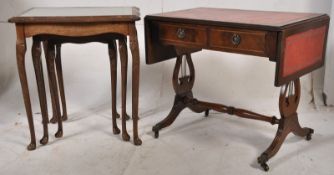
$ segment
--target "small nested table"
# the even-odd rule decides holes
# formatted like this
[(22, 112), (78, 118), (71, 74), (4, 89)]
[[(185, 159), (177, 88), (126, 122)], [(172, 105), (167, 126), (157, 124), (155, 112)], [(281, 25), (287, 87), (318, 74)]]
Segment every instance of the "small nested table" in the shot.
[[(58, 122), (58, 129), (55, 135), (57, 138), (62, 137), (63, 133), (62, 119), (66, 120), (67, 116), (62, 72), (60, 58), (60, 47), (62, 43), (76, 43), (99, 42), (108, 44), (111, 68), (112, 90), (112, 105), (113, 131), (115, 135), (120, 133), (116, 123), (116, 119), (117, 115), (116, 110), (116, 65), (117, 51), (116, 40), (119, 40), (119, 49), (121, 61), (122, 83), (122, 139), (129, 142), (130, 137), (126, 129), (126, 97), (127, 75), (127, 37), (129, 37), (130, 45), (130, 49), (132, 53), (132, 108), (133, 130), (133, 140), (135, 145), (141, 145), (141, 141), (138, 135), (138, 104), (139, 82), (139, 67), (140, 61), (137, 34), (135, 22), (140, 20), (139, 8), (133, 7), (108, 7), (100, 8), (33, 8), (18, 16), (9, 19), (9, 22), (15, 23), (17, 36), (16, 47), (17, 63), (22, 90), (31, 137), (31, 141), (27, 148), (29, 150), (34, 150), (36, 147), (36, 142), (33, 118), (25, 65), (26, 38), (33, 37), (32, 55), (37, 82), (42, 116), (43, 120), (43, 129), (44, 135), (40, 142), (42, 144), (48, 143), (48, 116), (46, 95), (41, 60), (41, 41), (43, 43), (46, 56), (51, 96), (53, 105), (54, 116), (52, 120)], [(61, 118), (58, 89), (58, 83), (62, 102), (63, 116)]]
[[(159, 130), (171, 125), (184, 108), (188, 108), (195, 112), (204, 112), (207, 117), (210, 109), (245, 118), (260, 120), (274, 124), (278, 124), (277, 134), (272, 143), (258, 158), (258, 162), (267, 172), (268, 168), (267, 161), (277, 153), (288, 134), (292, 133), (310, 140), (313, 133), (313, 129), (301, 127), (298, 121), (297, 109), (300, 97), (300, 77), (322, 66), (324, 59), (329, 22), (329, 17), (325, 14), (299, 13), (254, 11), (211, 8), (197, 8), (146, 16), (145, 21), (146, 51), (146, 61), (148, 65), (177, 57), (173, 75), (173, 86), (176, 94), (173, 107), (167, 117), (152, 128), (156, 138), (159, 136)], [(193, 97), (192, 90), (195, 78), (195, 70), (190, 54), (205, 49), (267, 57), (276, 64), (275, 86), (281, 87), (281, 93), (279, 99), (279, 107), (281, 118), (259, 114), (246, 110), (224, 105), (201, 101)], [(189, 69), (189, 74), (181, 71), (181, 78), (179, 74), (183, 67)]]

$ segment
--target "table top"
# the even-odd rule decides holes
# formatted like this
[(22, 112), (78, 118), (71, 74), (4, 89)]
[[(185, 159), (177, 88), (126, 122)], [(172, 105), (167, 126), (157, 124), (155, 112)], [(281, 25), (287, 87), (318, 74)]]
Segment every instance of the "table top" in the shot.
[[(326, 47), (326, 41), (329, 24), (329, 16), (325, 14), (284, 12), (259, 11), (232, 9), (204, 8), (189, 9), (145, 16), (146, 56), (146, 64), (152, 64), (174, 58), (186, 49), (186, 52), (192, 53), (203, 49), (262, 56), (276, 62), (275, 86), (280, 86), (291, 81), (322, 66), (324, 62), (324, 55)], [(183, 33), (187, 32), (186, 37), (179, 37), (179, 33), (183, 28)], [(233, 43), (236, 36), (240, 37), (237, 45)]]
[(129, 21), (135, 21), (140, 20), (139, 8), (135, 7), (48, 7), (42, 8), (34, 8), (30, 9), (18, 16), (13, 17), (9, 19), (9, 22), (16, 23), (66, 23), (89, 22), (106, 22)]
[(155, 18), (161, 20), (165, 19), (169, 21), (182, 22), (186, 22), (191, 21), (191, 23), (205, 24), (206, 23), (221, 25), (225, 24), (230, 26), (234, 24), (240, 26), (254, 27), (255, 26), (264, 27), (275, 30), (280, 30), (285, 27), (294, 24), (308, 20), (323, 16), (327, 16), (326, 14), (308, 13), (283, 12), (263, 11), (244, 10), (234, 9), (208, 8), (196, 8), (177, 11), (163, 13), (151, 15), (147, 16), (147, 18)]

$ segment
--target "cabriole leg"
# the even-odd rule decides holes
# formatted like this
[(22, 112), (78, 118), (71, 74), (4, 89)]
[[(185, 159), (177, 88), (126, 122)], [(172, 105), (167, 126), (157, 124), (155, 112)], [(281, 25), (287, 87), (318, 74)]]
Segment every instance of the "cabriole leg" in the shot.
[(49, 42), (47, 42), (47, 55), (46, 59), (47, 65), (48, 74), (50, 85), (51, 99), (54, 105), (55, 117), (56, 121), (57, 119), (58, 126), (58, 130), (55, 135), (56, 138), (59, 138), (63, 136), (63, 132), (62, 119), (60, 111), (60, 108), (57, 82), (55, 66), (55, 46), (53, 43)]
[(126, 98), (127, 80), (127, 73), (128, 59), (127, 55), (129, 54), (127, 52), (126, 37), (122, 37), (119, 41), (119, 49), (121, 65), (121, 83), (122, 103), (121, 101), (122, 107), (121, 117), (122, 123), (122, 137), (124, 141), (129, 141), (130, 139), (130, 137), (127, 131), (126, 126)]
[(23, 26), (17, 25), (16, 26), (17, 35), (16, 48), (17, 66), (21, 85), (24, 102), (28, 121), (31, 138), (31, 142), (30, 143), (27, 147), (28, 150), (32, 150), (36, 149), (36, 140), (34, 126), (33, 117), (30, 98), (28, 85), (26, 72), (25, 63), (25, 58), (26, 46)]
[(119, 134), (120, 132), (119, 128), (117, 126), (116, 118), (120, 117), (119, 116), (119, 113), (118, 115), (116, 107), (116, 103), (117, 93), (116, 95), (117, 87), (117, 56), (116, 45), (115, 41), (110, 42), (112, 43), (108, 43), (109, 56), (110, 62), (111, 78), (112, 96), (112, 114), (113, 132), (115, 134)]
[[(58, 89), (59, 86), (59, 91), (62, 108), (60, 109), (60, 114), (62, 109), (62, 119), (63, 121), (67, 120), (67, 111), (65, 94), (64, 85), (62, 68), (61, 57), (61, 44), (59, 43), (55, 45), (56, 46), (55, 57), (55, 73), (57, 74), (56, 79), (56, 84)], [(52, 117), (50, 120), (50, 122), (54, 124), (57, 123), (56, 112), (56, 104), (54, 104), (53, 96), (51, 94), (52, 113)], [(48, 50), (47, 43), (53, 41), (43, 41), (43, 46), (46, 60), (49, 56), (48, 55)], [(50, 78), (49, 76), (49, 85), (51, 85)], [(51, 93), (51, 88), (50, 90), (50, 95)], [(59, 95), (57, 98), (59, 99)]]
[(56, 44), (56, 57), (55, 62), (56, 66), (57, 80), (58, 83), (60, 96), (62, 107), (61, 106), (62, 112), (62, 120), (65, 121), (68, 119), (67, 112), (66, 102), (65, 93), (64, 85), (63, 74), (62, 68), (61, 55), (61, 44)]
[(43, 68), (41, 60), (41, 41), (40, 41), (35, 38), (33, 38), (32, 55), (35, 72), (39, 98), (41, 110), (42, 117), (43, 131), (43, 136), (40, 142), (43, 146), (44, 145), (48, 143), (48, 122), (49, 124), (48, 113), (47, 104), (45, 86), (43, 72)]
[(142, 142), (138, 135), (138, 122), (139, 118), (138, 114), (139, 96), (139, 85), (140, 65), (140, 59), (138, 41), (136, 28), (134, 23), (129, 27), (130, 33), (130, 47), (132, 55), (132, 109), (133, 129), (133, 135), (134, 139), (133, 140), (135, 145), (140, 145), (143, 143)]

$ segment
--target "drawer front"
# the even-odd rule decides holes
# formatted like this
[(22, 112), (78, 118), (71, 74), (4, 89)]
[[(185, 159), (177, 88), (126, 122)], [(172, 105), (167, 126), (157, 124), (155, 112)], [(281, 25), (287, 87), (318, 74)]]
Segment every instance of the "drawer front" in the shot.
[(225, 51), (242, 53), (259, 55), (262, 56), (266, 55), (266, 46), (265, 48), (266, 42), (266, 32), (264, 31), (239, 30), (227, 28), (213, 28), (215, 29), (210, 29), (210, 37), (209, 46), (212, 48), (220, 49)]
[(167, 44), (180, 46), (195, 47), (205, 47), (207, 44), (207, 35), (206, 28), (201, 26), (193, 25), (180, 24), (170, 23), (160, 23), (158, 24), (159, 28), (159, 37), (162, 43)]

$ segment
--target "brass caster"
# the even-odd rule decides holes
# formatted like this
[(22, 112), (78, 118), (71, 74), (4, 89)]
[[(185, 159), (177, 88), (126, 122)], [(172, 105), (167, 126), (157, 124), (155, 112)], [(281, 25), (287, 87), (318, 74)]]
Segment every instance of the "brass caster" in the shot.
[(258, 158), (258, 163), (260, 164), (264, 171), (268, 171), (269, 169), (269, 167), (267, 163), (268, 159), (268, 155), (265, 153), (264, 153), (259, 157)]
[(157, 131), (156, 133), (155, 131), (155, 136), (153, 137), (158, 138), (159, 138), (159, 131)]
[(40, 144), (45, 145), (48, 143), (48, 138), (49, 140), (48, 136), (42, 136), (44, 137), (40, 140)]
[(208, 117), (209, 113), (209, 109), (208, 108), (205, 112), (205, 117)]
[(156, 126), (153, 126), (152, 131), (154, 132), (154, 136), (155, 138), (159, 138), (159, 130), (158, 125), (154, 125)]
[(263, 170), (267, 172), (268, 170), (269, 172), (269, 167), (266, 163), (262, 163), (264, 164), (261, 164), (261, 166), (263, 169)]
[(309, 132), (306, 136), (306, 140), (309, 141), (312, 139), (312, 136), (314, 132), (313, 128), (312, 130), (311, 128)]

